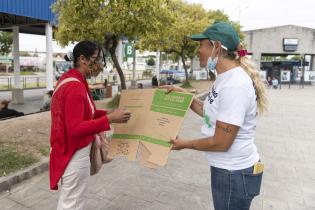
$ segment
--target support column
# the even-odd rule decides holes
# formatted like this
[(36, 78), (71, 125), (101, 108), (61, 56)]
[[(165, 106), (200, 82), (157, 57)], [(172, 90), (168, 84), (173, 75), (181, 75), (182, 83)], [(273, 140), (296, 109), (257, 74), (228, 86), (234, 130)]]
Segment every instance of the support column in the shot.
[(24, 99), (23, 94), (23, 89), (21, 89), (20, 72), (20, 64), (19, 45), (19, 28), (18, 26), (14, 26), (13, 29), (13, 57), (14, 75), (14, 88), (12, 91), (12, 104), (23, 104)]
[(160, 51), (159, 62), (159, 73), (162, 69), (163, 63), (162, 57), (162, 54)]
[(19, 28), (18, 26), (14, 26), (13, 29), (13, 53), (14, 71), (14, 85), (16, 89), (21, 89), (20, 74), (20, 64), (19, 47)]
[[(312, 55), (311, 56), (310, 70), (310, 74), (313, 76), (315, 76), (314, 71), (315, 73), (315, 55), (314, 54)], [(315, 86), (315, 81), (311, 81), (311, 85)]]
[(117, 50), (116, 53), (118, 62), (121, 68), (123, 69), (123, 46), (121, 38), (118, 42)]
[(253, 62), (254, 60), (257, 70), (260, 71), (261, 69), (261, 52), (253, 52), (253, 57), (252, 55), (253, 58)]
[(155, 64), (156, 70), (156, 75), (158, 82), (160, 79), (160, 52), (159, 49), (156, 53), (156, 60)]
[(46, 89), (47, 91), (52, 90), (53, 90), (53, 59), (52, 40), (52, 26), (50, 23), (46, 23), (45, 25), (46, 43)]
[(134, 44), (133, 46), (133, 64), (132, 77), (131, 86), (132, 88), (136, 88), (137, 83), (136, 80), (136, 50)]
[(182, 69), (181, 62), (181, 57), (179, 57), (178, 64), (178, 70), (180, 73)]
[(311, 55), (311, 60), (310, 67), (310, 71), (315, 71), (315, 55), (313, 55), (315, 54)]

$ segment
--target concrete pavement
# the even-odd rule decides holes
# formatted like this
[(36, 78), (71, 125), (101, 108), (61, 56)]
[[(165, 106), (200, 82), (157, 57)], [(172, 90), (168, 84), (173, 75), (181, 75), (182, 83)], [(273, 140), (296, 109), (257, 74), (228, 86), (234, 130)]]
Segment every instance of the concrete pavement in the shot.
[[(289, 90), (285, 87), (281, 90), (268, 90), (270, 101), (269, 112), (263, 116), (259, 117), (257, 128), (256, 143), (265, 166), (261, 195), (254, 199), (251, 209), (256, 210), (315, 210), (315, 164), (314, 160), (315, 142), (314, 116), (315, 110), (315, 87), (306, 86), (304, 90), (294, 87)], [(90, 178), (90, 191), (87, 195), (87, 209), (120, 209), (124, 210), (135, 209), (170, 209), (174, 210), (191, 209), (198, 210), (213, 209), (210, 188), (210, 173), (205, 156), (202, 152), (185, 150), (178, 152), (172, 152), (169, 159), (167, 166), (156, 170), (152, 170), (142, 167), (138, 163), (128, 162), (124, 159), (116, 159), (111, 163), (105, 165), (99, 174)], [(48, 172), (36, 176), (14, 187), (11, 191), (0, 194), (0, 209), (37, 209), (41, 210), (56, 209), (59, 192), (49, 192)], [(179, 135), (186, 139), (199, 137), (202, 119), (189, 111)]]

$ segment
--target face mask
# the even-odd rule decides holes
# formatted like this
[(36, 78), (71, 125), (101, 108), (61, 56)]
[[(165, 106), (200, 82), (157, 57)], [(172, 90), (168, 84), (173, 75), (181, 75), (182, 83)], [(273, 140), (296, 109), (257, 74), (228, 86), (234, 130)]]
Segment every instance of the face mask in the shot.
[(215, 69), (218, 61), (218, 56), (217, 56), (214, 58), (212, 58), (212, 55), (214, 51), (214, 47), (211, 54), (211, 55), (208, 59), (207, 65), (207, 69), (214, 73), (215, 73)]
[(95, 77), (99, 75), (99, 73), (103, 71), (103, 65), (99, 64), (101, 63), (96, 63), (94, 62), (90, 64), (89, 63), (90, 76)]

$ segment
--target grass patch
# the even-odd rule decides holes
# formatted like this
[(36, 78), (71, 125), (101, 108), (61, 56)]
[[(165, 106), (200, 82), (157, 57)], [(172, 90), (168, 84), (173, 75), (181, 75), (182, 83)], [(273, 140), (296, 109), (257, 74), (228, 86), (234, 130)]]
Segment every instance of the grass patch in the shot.
[(44, 82), (41, 82), (37, 83), (26, 83), (26, 88), (30, 88), (45, 87), (46, 85), (46, 83)]
[[(46, 83), (44, 82), (38, 82), (40, 83), (34, 82), (36, 83), (26, 83), (26, 87), (25, 87), (23, 83), (21, 84), (22, 88), (40, 88), (46, 87)], [(0, 90), (8, 90), (9, 88), (9, 86), (7, 85), (1, 84), (0, 86)], [(14, 85), (12, 85), (11, 88), (14, 88)]]
[(0, 85), (0, 90), (7, 90), (8, 89), (8, 85)]
[(44, 156), (48, 156), (50, 152), (50, 147), (46, 148), (39, 148), (39, 152)]
[(0, 73), (0, 76), (12, 76), (12, 74), (8, 73)]
[(34, 72), (30, 71), (21, 71), (21, 73), (20, 71), (21, 75), (38, 75)]
[(30, 154), (22, 154), (19, 152), (10, 147), (6, 147), (3, 145), (1, 145), (0, 150), (0, 177), (4, 176), (10, 173), (14, 172), (31, 165), (32, 164), (38, 161), (38, 159), (34, 157)]
[(185, 88), (193, 88), (193, 87), (190, 83), (190, 82), (186, 80), (180, 87)]
[(107, 104), (107, 108), (112, 109), (117, 108), (119, 106), (120, 96), (121, 95), (117, 95), (111, 99)]

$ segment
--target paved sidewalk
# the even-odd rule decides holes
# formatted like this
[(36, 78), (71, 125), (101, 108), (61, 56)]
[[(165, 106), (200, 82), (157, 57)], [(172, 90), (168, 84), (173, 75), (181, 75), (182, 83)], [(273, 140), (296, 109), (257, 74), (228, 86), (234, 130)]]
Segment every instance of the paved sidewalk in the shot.
[[(44, 90), (46, 89), (27, 89), (29, 90), (24, 90), (24, 104), (11, 104), (10, 103), (9, 108), (14, 109), (18, 111), (23, 112), (26, 114), (32, 113), (40, 111), (40, 107), (41, 109), (43, 105), (43, 96), (46, 91)], [(4, 99), (8, 100), (12, 100), (12, 95), (11, 91), (0, 91), (0, 100), (4, 100)]]
[[(315, 164), (314, 160), (315, 142), (315, 120), (314, 116), (315, 110), (315, 87), (307, 87), (303, 89), (293, 88), (289, 90), (285, 87), (281, 90), (269, 90), (270, 102), (270, 108), (268, 113), (260, 118), (257, 128), (256, 142), (266, 167), (260, 196), (254, 199), (251, 210), (267, 210), (271, 209), (280, 210), (315, 210)], [(87, 197), (88, 204), (86, 209), (97, 210), (95, 209), (124, 210), (152, 209), (161, 210), (168, 209), (177, 210), (188, 209), (200, 210), (213, 209), (210, 188), (210, 173), (206, 161), (205, 155), (201, 152), (185, 150), (178, 152), (172, 152), (167, 166), (156, 170), (151, 170), (123, 159), (117, 159), (104, 167), (100, 173), (90, 179), (90, 191)], [(49, 192), (48, 173), (46, 172), (16, 186), (11, 191), (0, 194), (0, 209), (36, 209), (41, 210), (56, 209), (59, 192)], [(202, 119), (190, 112), (183, 125), (180, 134), (183, 138), (189, 138), (198, 137)]]

